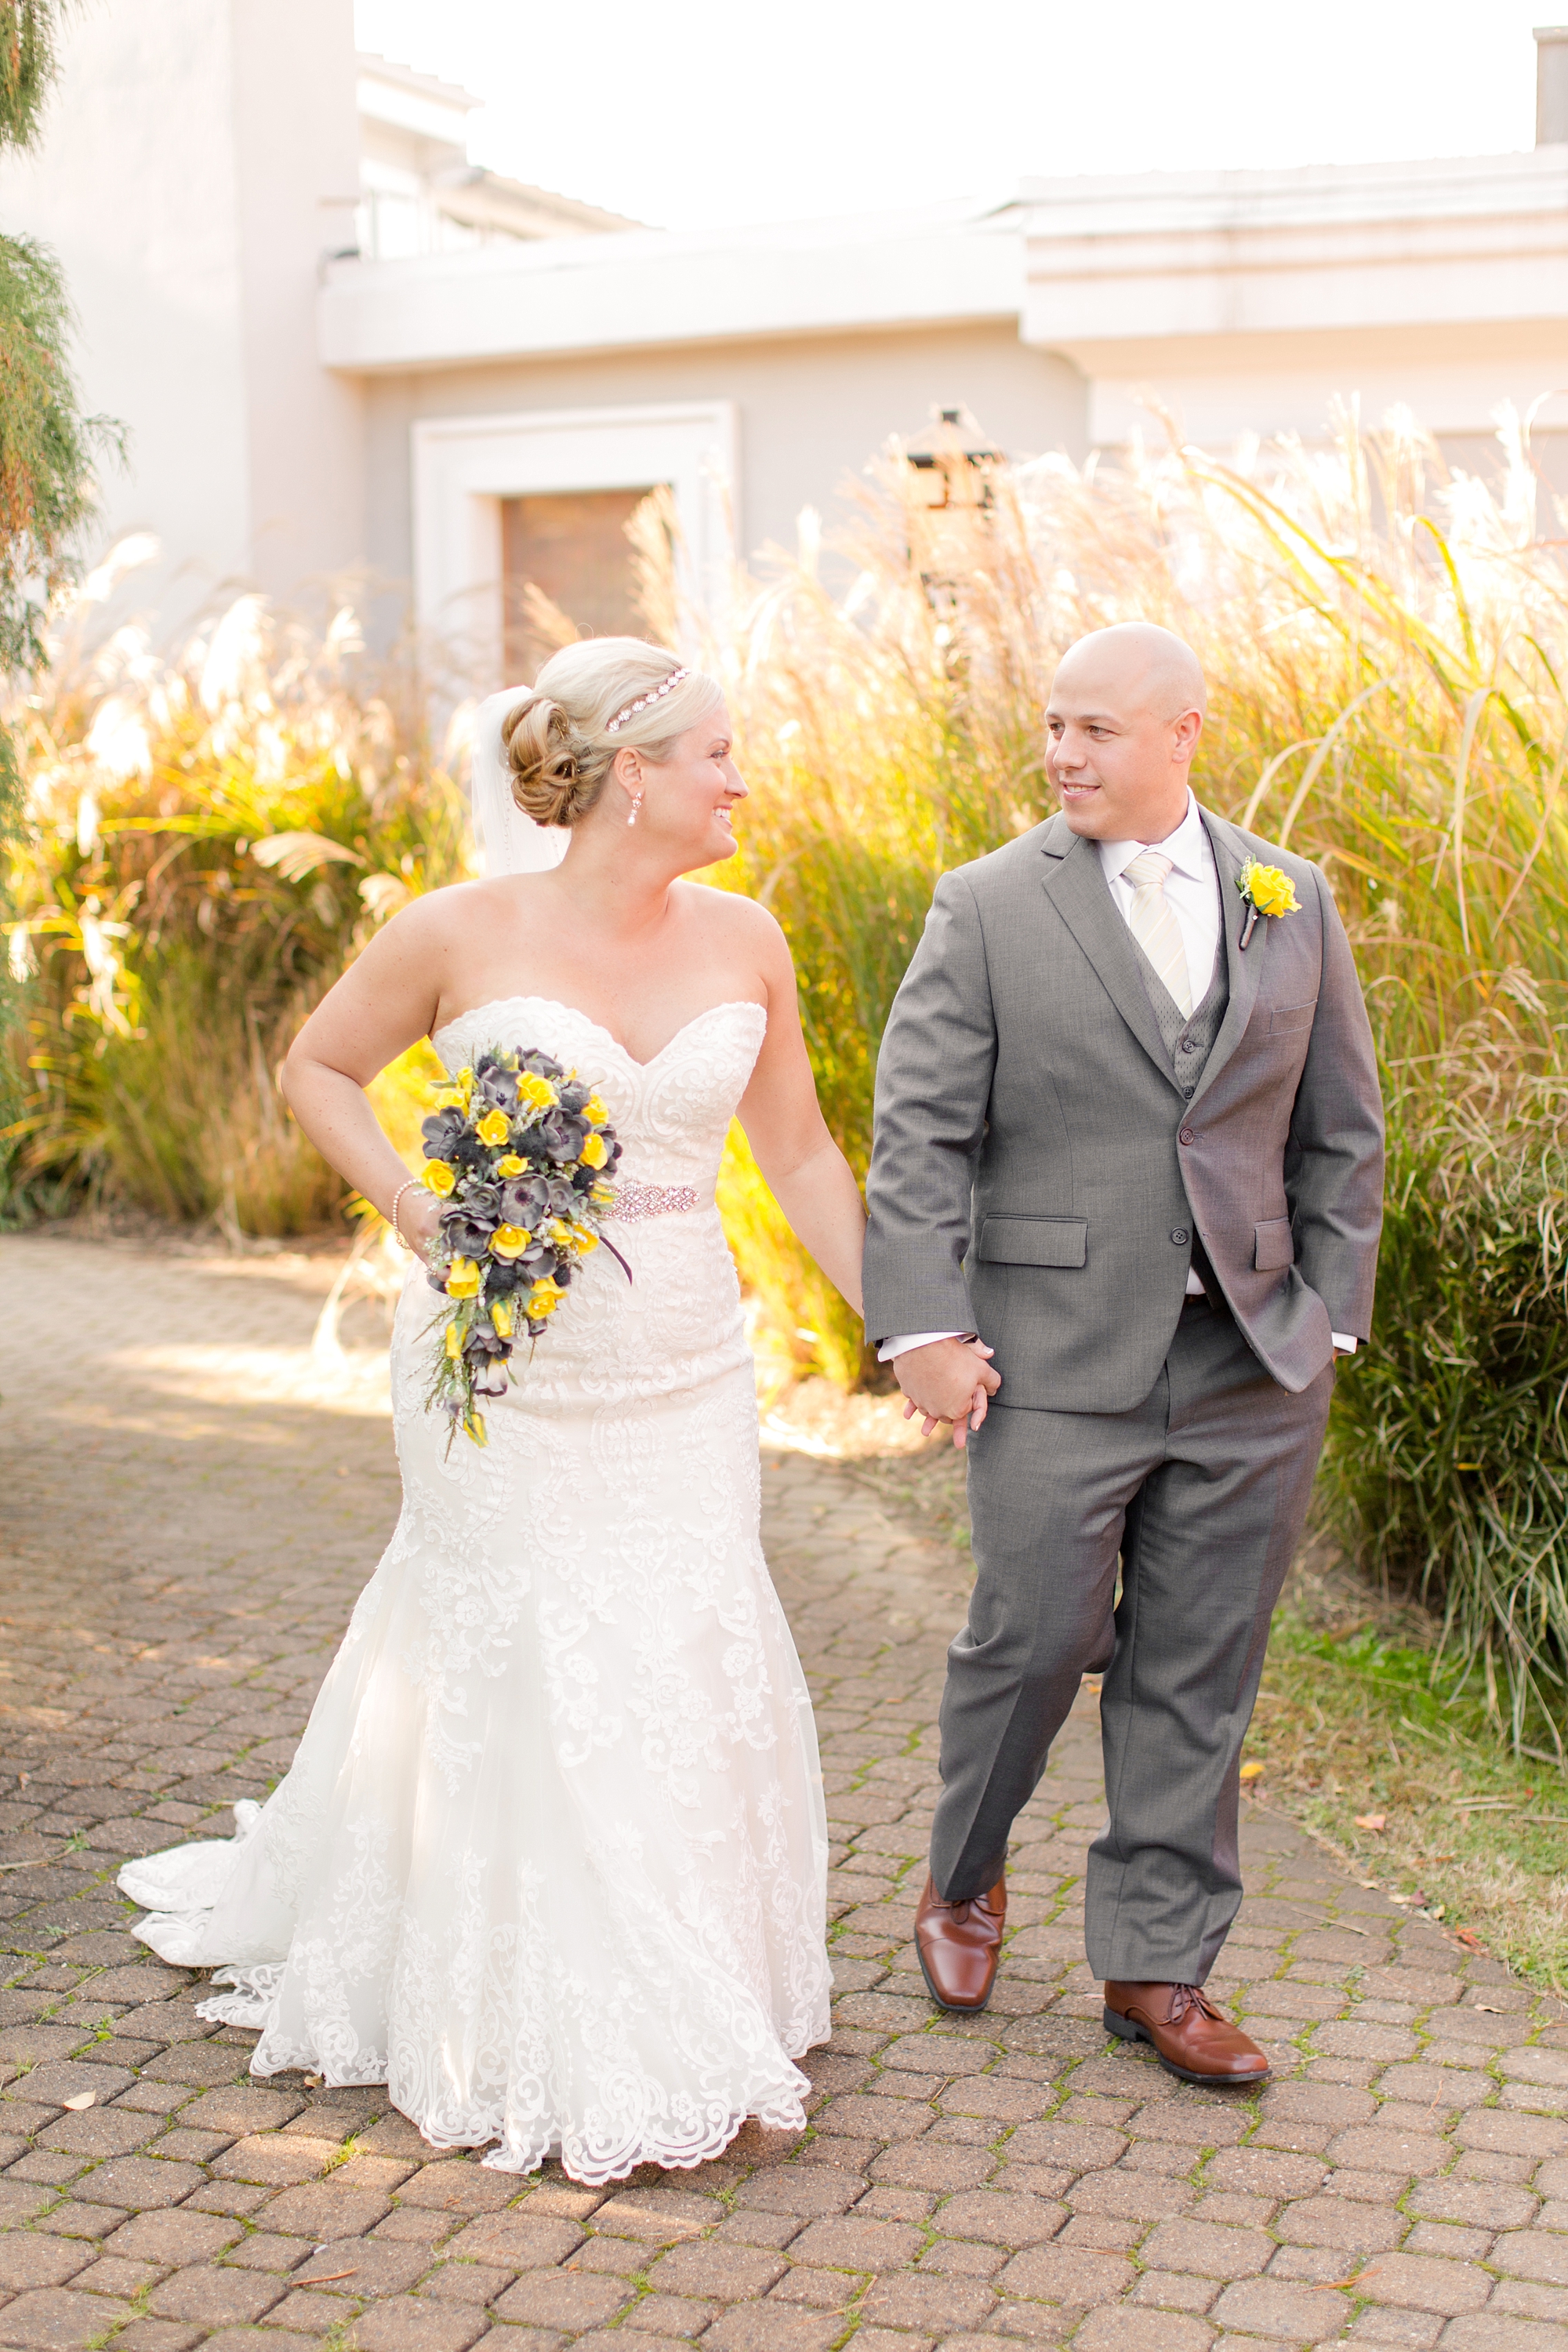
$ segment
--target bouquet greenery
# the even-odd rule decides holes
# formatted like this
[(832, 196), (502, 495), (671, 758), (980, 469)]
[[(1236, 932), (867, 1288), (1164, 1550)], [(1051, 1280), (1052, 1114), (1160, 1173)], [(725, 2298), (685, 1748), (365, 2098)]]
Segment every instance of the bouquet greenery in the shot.
[(428, 1283), (449, 1302), (450, 1311), (437, 1321), (430, 1398), (479, 1446), (489, 1442), (478, 1399), (500, 1397), (515, 1376), (514, 1354), (523, 1331), (534, 1341), (565, 1300), (579, 1261), (601, 1244), (600, 1224), (617, 1199), (609, 1179), (622, 1153), (603, 1102), (572, 1073), (543, 1053), (489, 1049), (457, 1073), (423, 1125), (426, 1185), (445, 1203), (429, 1259)]

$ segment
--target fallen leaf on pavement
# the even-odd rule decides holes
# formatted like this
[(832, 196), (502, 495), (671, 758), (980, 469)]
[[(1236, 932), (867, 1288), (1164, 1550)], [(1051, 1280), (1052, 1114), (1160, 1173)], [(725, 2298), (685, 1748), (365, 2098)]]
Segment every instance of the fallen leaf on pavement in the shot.
[(1263, 1776), (1266, 1767), (1261, 1761), (1250, 1761), (1240, 1766), (1239, 1780), (1244, 1783), (1255, 1781)]
[(1358, 1828), (1368, 1831), (1380, 1832), (1386, 1827), (1386, 1815), (1381, 1813), (1354, 1817), (1354, 1825)]
[(79, 2112), (90, 2108), (95, 2104), (96, 2093), (90, 2090), (72, 2095), (61, 2102), (62, 2105), (68, 2110)]

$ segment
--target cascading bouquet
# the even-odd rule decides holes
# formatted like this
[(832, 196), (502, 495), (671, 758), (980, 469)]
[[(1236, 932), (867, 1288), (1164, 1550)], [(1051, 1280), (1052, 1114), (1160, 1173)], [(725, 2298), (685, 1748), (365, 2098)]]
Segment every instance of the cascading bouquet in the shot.
[(522, 1334), (536, 1340), (565, 1300), (578, 1262), (601, 1244), (600, 1224), (618, 1196), (608, 1180), (622, 1154), (603, 1100), (548, 1055), (494, 1049), (481, 1052), (449, 1081), (437, 1111), (423, 1122), (426, 1185), (445, 1203), (429, 1258), (429, 1285), (450, 1303), (450, 1313), (437, 1321), (430, 1404), (438, 1405), (479, 1446), (489, 1443), (478, 1399), (500, 1397), (517, 1376), (513, 1358)]

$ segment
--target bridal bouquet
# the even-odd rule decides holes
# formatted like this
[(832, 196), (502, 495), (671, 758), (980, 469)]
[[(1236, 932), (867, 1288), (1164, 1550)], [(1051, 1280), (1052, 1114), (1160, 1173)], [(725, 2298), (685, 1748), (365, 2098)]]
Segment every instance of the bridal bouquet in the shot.
[(522, 1334), (535, 1340), (565, 1300), (578, 1262), (600, 1244), (599, 1224), (617, 1197), (608, 1179), (622, 1153), (603, 1101), (544, 1053), (490, 1049), (458, 1072), (440, 1098), (440, 1108), (423, 1122), (426, 1185), (445, 1203), (429, 1261), (428, 1282), (450, 1305), (437, 1323), (430, 1398), (479, 1445), (489, 1442), (478, 1399), (500, 1397), (516, 1373), (512, 1359)]

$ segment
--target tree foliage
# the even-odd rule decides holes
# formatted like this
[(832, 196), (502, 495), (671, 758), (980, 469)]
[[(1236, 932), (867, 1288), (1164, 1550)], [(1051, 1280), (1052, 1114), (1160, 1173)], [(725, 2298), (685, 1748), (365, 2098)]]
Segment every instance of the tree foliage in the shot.
[[(71, 318), (62, 275), (55, 256), (29, 237), (0, 234), (0, 674), (37, 668), (45, 658), (41, 630), (49, 601), (71, 576), (73, 546), (91, 509), (91, 469), (95, 454), (118, 443), (118, 432), (104, 420), (84, 418), (67, 354)], [(0, 0), (0, 150), (26, 150), (37, 143), (48, 95), (58, 73), (59, 35), (76, 0)], [(17, 836), (21, 798), (16, 756), (10, 735), (0, 729), (0, 846)], [(4, 1128), (12, 1058), (0, 1053), (0, 1128)], [(12, 1027), (12, 1004), (0, 993), (0, 1044)], [(0, 992), (10, 985), (0, 972)]]

